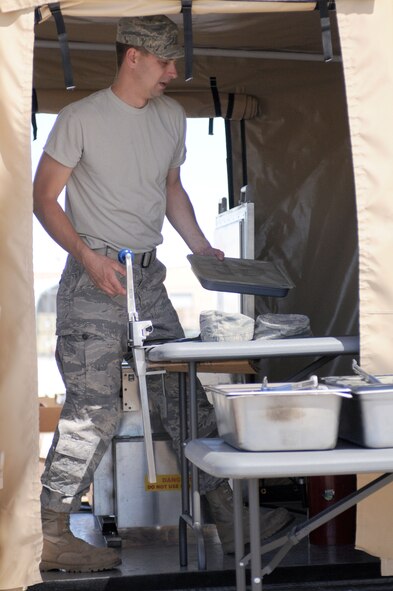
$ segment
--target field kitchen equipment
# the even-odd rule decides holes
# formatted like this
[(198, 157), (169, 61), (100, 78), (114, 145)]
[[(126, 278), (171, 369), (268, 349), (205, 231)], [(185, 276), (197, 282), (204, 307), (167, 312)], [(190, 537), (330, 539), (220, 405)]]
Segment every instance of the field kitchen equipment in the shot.
[(351, 398), (343, 401), (339, 430), (339, 437), (365, 447), (374, 448), (386, 448), (393, 447), (393, 375), (381, 375), (375, 376), (367, 373), (358, 366), (354, 360), (352, 367), (356, 375), (352, 376), (330, 377), (324, 378), (325, 383), (334, 387), (344, 387), (352, 394)]
[[(225, 253), (226, 257), (245, 259), (255, 259), (255, 205), (252, 200), (252, 189), (250, 185), (245, 185), (240, 190), (239, 205), (229, 208), (225, 197), (219, 205), (218, 213), (216, 220), (214, 235), (214, 244)], [(217, 293), (217, 309), (228, 312), (240, 312), (254, 319), (255, 313), (255, 296), (251, 294), (245, 294), (221, 291)]]
[(134, 527), (154, 527), (177, 524), (180, 511), (180, 477), (175, 455), (171, 447), (169, 437), (162, 427), (159, 415), (150, 412), (147, 392), (146, 375), (164, 373), (160, 371), (147, 371), (144, 344), (145, 338), (154, 330), (150, 320), (139, 320), (135, 304), (132, 263), (133, 253), (126, 248), (119, 252), (119, 261), (126, 265), (127, 304), (128, 322), (128, 347), (132, 355), (130, 361), (124, 361), (122, 365), (122, 394), (123, 414), (118, 432), (96, 471), (93, 484), (94, 489), (94, 514), (103, 520), (103, 532)]
[(216, 413), (219, 436), (235, 448), (250, 451), (318, 450), (335, 448), (337, 442), (340, 410), (343, 397), (351, 397), (349, 393), (344, 392), (337, 387), (333, 389), (319, 384), (315, 375), (309, 380), (297, 383), (255, 384), (238, 384), (220, 385), (210, 388)]
[(214, 257), (195, 255), (187, 255), (192, 269), (203, 287), (207, 289), (234, 293), (259, 295), (277, 297), (285, 297), (294, 285), (283, 270), (271, 262), (227, 257), (222, 262)]

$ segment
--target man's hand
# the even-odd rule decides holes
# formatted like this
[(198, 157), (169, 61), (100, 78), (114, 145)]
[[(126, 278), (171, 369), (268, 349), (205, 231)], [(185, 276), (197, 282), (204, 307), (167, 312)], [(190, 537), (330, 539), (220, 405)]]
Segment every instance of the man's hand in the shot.
[(92, 250), (88, 250), (83, 258), (82, 262), (90, 278), (96, 287), (111, 297), (119, 295), (126, 295), (126, 290), (121, 284), (118, 277), (118, 274), (124, 276), (126, 275), (126, 268), (120, 262), (100, 254), (96, 253)]
[(224, 260), (224, 252), (219, 249), (212, 247), (209, 243), (209, 245), (203, 247), (194, 252), (194, 254), (205, 256), (213, 256), (220, 260)]
[(64, 166), (44, 152), (38, 166), (34, 182), (34, 211), (37, 217), (50, 236), (65, 250), (84, 266), (94, 285), (109, 296), (126, 295), (126, 290), (122, 286), (119, 280), (118, 275), (126, 276), (126, 268), (115, 260), (96, 253), (87, 246), (75, 230), (69, 219), (58, 202), (58, 196), (70, 177), (72, 169)]

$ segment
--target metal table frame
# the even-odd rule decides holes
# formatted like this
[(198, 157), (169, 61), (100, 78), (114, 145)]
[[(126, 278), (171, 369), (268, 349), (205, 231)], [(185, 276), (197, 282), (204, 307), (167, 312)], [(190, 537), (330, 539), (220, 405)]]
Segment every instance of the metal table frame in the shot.
[[(343, 337), (314, 337), (268, 340), (258, 340), (243, 342), (212, 342), (184, 341), (146, 346), (146, 356), (148, 361), (156, 363), (187, 363), (190, 388), (189, 396), (190, 415), (189, 426), (187, 421), (186, 378), (185, 373), (179, 373), (180, 394), (179, 398), (180, 414), (180, 437), (183, 444), (189, 439), (194, 440), (198, 438), (197, 395), (196, 397), (197, 377), (197, 363), (216, 361), (245, 360), (278, 357), (317, 357), (316, 361), (307, 366), (302, 372), (292, 377), (293, 380), (300, 379), (306, 373), (310, 374), (317, 367), (341, 355), (356, 355), (359, 351), (359, 337), (345, 336)], [(200, 497), (198, 482), (198, 469), (195, 463), (191, 463), (191, 502), (188, 488), (189, 476), (189, 465), (182, 448), (181, 462), (182, 500), (182, 510), (179, 520), (179, 560), (182, 567), (188, 565), (187, 544), (187, 526), (191, 527), (196, 536), (197, 544), (198, 566), (200, 570), (206, 569), (206, 555), (203, 536)]]
[[(333, 450), (317, 451), (248, 452), (237, 450), (219, 439), (199, 439), (188, 442), (185, 449), (185, 455), (193, 465), (215, 476), (233, 479), (235, 544), (236, 578), (236, 591), (246, 591), (245, 567), (250, 563), (251, 569), (251, 591), (261, 591), (263, 576), (271, 573), (291, 549), (312, 531), (393, 481), (393, 449), (369, 449), (342, 442)], [(350, 474), (371, 472), (387, 472), (368, 484), (318, 514), (295, 527), (288, 533), (260, 547), (259, 500), (258, 478)], [(243, 497), (242, 480), (247, 480), (250, 522), (250, 553), (245, 555), (242, 515)], [(278, 549), (268, 564), (262, 568), (260, 555)]]

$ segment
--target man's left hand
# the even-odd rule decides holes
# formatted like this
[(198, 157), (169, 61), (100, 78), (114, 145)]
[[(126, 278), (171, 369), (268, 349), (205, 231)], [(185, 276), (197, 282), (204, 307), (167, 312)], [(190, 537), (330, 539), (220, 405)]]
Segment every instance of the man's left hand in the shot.
[(224, 252), (219, 249), (213, 247), (209, 245), (199, 250), (194, 252), (194, 254), (205, 256), (213, 256), (222, 261), (225, 257)]

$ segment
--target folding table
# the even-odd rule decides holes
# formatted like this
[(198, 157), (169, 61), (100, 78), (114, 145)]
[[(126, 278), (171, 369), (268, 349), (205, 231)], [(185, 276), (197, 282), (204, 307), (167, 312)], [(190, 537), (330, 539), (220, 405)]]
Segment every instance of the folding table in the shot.
[[(263, 576), (272, 572), (291, 548), (315, 529), (393, 481), (393, 448), (375, 449), (362, 448), (341, 441), (334, 450), (314, 451), (249, 452), (236, 449), (217, 438), (191, 440), (185, 447), (185, 455), (194, 466), (216, 477), (233, 479), (235, 543), (236, 577), (236, 591), (246, 591), (245, 567), (250, 563), (251, 571), (251, 591), (261, 591)], [(350, 474), (384, 472), (386, 473), (313, 517), (295, 527), (286, 534), (260, 547), (259, 500), (258, 480), (262, 478)], [(247, 481), (250, 524), (250, 553), (245, 555), (242, 517), (243, 495), (242, 481)], [(278, 549), (268, 564), (262, 570), (261, 561), (261, 554), (271, 551)]]
[[(198, 363), (218, 361), (245, 360), (278, 357), (317, 357), (315, 363), (308, 366), (309, 371), (327, 361), (342, 355), (356, 355), (359, 351), (359, 338), (352, 336), (340, 337), (313, 337), (270, 340), (257, 340), (242, 342), (199, 342), (194, 340), (152, 345), (146, 347), (146, 359), (151, 362), (164, 364), (167, 370), (171, 363), (186, 363), (188, 367), (189, 383), (190, 422), (188, 426), (186, 404), (186, 375), (179, 372), (180, 394), (179, 398), (180, 412), (180, 440), (185, 443), (189, 439), (194, 440), (198, 438), (196, 392)], [(179, 549), (181, 566), (187, 566), (187, 526), (191, 527), (196, 535), (198, 556), (198, 565), (201, 570), (206, 569), (206, 557), (201, 522), (200, 497), (198, 483), (198, 468), (194, 462), (191, 466), (191, 506), (188, 486), (189, 478), (188, 462), (183, 452), (181, 460), (182, 500), (182, 511), (179, 522)]]

